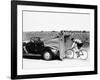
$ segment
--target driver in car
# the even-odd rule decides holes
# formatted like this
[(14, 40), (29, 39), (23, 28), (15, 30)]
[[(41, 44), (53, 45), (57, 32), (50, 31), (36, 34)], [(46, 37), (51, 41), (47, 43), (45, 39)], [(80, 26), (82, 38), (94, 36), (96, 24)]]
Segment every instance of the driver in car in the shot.
[(25, 52), (28, 53), (32, 53), (36, 52), (37, 49), (41, 49), (44, 45), (44, 43), (39, 39), (41, 38), (36, 37), (32, 37), (31, 39), (30, 37), (30, 42), (27, 43), (24, 47)]

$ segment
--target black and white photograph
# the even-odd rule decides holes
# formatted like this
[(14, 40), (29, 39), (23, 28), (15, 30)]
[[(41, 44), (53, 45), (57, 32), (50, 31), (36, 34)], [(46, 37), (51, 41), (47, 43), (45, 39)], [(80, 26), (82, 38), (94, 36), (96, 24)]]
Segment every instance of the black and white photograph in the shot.
[(47, 3), (29, 2), (23, 2), (18, 1), (20, 2), (16, 2), (17, 6), (17, 14), (16, 18), (17, 18), (16, 22), (17, 26), (17, 65), (17, 75), (30, 75), (34, 77), (37, 75), (36, 77), (40, 77), (38, 75), (46, 77), (45, 75), (47, 74), (54, 75), (58, 74), (60, 77), (59, 73), (61, 73), (65, 75), (70, 75), (76, 73), (85, 74), (85, 72), (88, 74), (92, 72), (95, 74), (96, 63), (95, 59), (97, 54), (95, 50), (95, 46), (96, 46), (95, 42), (96, 34), (95, 30), (97, 26), (95, 25), (96, 23), (96, 19), (94, 15), (96, 15), (96, 6), (92, 6), (78, 5), (74, 6), (76, 5), (66, 4), (61, 5), (63, 4), (52, 3), (46, 4)]
[[(61, 12), (57, 12), (33, 11), (24, 11), (22, 12), (23, 20), (23, 36), (22, 34), (23, 44), (23, 69), (30, 69), (35, 68), (37, 69), (41, 67), (42, 68), (57, 67), (66, 66), (66, 68), (69, 66), (84, 66), (89, 65), (90, 46), (90, 32), (89, 28), (90, 24), (89, 23), (89, 19), (90, 15), (87, 13), (79, 13)], [(84, 29), (80, 29), (82, 28), (80, 26), (84, 27)], [(71, 29), (68, 28), (71, 27)], [(43, 66), (41, 65), (42, 63), (43, 65)], [(33, 65), (35, 64), (36, 66)], [(29, 59), (30, 58), (32, 59)]]

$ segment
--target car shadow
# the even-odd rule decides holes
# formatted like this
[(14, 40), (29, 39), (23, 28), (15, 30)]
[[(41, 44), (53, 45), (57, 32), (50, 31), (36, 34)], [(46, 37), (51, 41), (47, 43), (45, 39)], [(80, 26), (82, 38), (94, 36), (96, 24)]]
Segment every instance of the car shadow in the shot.
[[(29, 56), (23, 55), (24, 60), (25, 59), (29, 59), (40, 60), (44, 60), (42, 57), (43, 56)], [(47, 61), (59, 60), (56, 56), (54, 59), (50, 60)], [(47, 60), (45, 60), (45, 61), (46, 61)]]
[(42, 59), (42, 57), (40, 56), (23, 56), (23, 58), (30, 59), (34, 59), (39, 60), (37, 59)]

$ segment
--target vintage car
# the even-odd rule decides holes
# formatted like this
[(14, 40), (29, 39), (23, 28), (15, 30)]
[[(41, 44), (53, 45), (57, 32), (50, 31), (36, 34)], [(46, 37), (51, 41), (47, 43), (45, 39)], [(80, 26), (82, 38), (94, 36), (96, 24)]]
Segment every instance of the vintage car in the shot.
[(25, 42), (23, 42), (23, 57), (27, 57), (40, 56), (42, 59), (47, 60), (57, 59), (58, 58), (59, 60), (59, 50), (56, 48), (49, 46), (45, 45), (43, 41), (40, 40), (40, 37), (33, 37), (29, 40), (31, 41)]

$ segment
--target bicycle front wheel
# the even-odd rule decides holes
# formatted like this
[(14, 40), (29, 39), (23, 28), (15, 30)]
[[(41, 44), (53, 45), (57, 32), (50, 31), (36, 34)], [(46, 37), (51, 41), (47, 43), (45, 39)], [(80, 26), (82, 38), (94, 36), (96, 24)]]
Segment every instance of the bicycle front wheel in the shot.
[(65, 52), (65, 57), (68, 58), (73, 58), (74, 56), (74, 51), (70, 49)]
[(88, 58), (88, 54), (87, 51), (82, 49), (80, 52), (80, 59), (85, 60)]

